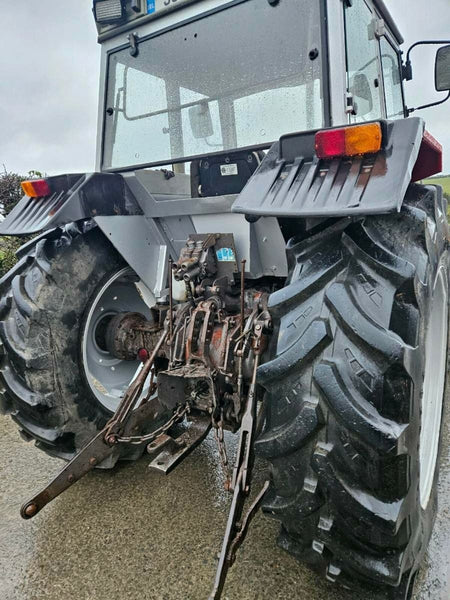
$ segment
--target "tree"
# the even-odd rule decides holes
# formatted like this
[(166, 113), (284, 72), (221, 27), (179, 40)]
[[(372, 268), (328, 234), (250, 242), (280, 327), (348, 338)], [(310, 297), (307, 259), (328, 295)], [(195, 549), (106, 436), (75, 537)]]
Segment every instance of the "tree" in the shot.
[(26, 178), (15, 173), (8, 172), (4, 166), (4, 171), (0, 175), (0, 200), (1, 210), (4, 215), (6, 215), (10, 212), (23, 196), (23, 194), (20, 183), (26, 179)]
[[(7, 215), (23, 197), (23, 192), (21, 188), (21, 182), (34, 176), (37, 177), (37, 172), (30, 172), (28, 178), (15, 173), (9, 172), (3, 167), (4, 171), (0, 173), (0, 211), (3, 216)], [(16, 262), (16, 252), (21, 245), (27, 241), (25, 238), (11, 237), (0, 237), (0, 276), (2, 276), (12, 268)]]

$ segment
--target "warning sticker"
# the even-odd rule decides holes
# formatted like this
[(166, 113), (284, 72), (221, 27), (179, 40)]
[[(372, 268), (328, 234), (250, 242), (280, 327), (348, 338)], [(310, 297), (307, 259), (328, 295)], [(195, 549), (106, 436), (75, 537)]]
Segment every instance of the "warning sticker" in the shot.
[(233, 249), (229, 248), (221, 248), (216, 251), (217, 259), (220, 262), (235, 262), (235, 255)]
[(220, 169), (222, 177), (223, 176), (229, 176), (238, 175), (238, 168), (237, 164), (223, 164), (225, 165), (220, 165)]

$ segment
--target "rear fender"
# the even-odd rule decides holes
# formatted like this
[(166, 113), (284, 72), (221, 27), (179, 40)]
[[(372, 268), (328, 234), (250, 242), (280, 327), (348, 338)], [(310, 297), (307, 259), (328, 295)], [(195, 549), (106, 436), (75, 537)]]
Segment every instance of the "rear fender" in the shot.
[(109, 174), (94, 173), (84, 174), (64, 175), (46, 178), (52, 191), (50, 196), (43, 198), (31, 198), (25, 195), (0, 225), (0, 235), (26, 236), (63, 226), (69, 223), (98, 216), (127, 215), (138, 215), (143, 213), (141, 209), (126, 185), (122, 176), (117, 174)]
[(439, 148), (437, 142), (433, 145), (428, 134), (424, 138), (425, 126), (421, 118), (410, 118), (393, 121), (382, 121), (383, 137), (383, 146), (380, 153), (349, 158), (319, 159), (315, 152), (315, 139), (316, 131), (286, 135), (274, 144), (257, 170), (232, 207), (232, 211), (248, 215), (286, 217), (324, 218), (388, 213), (400, 210), (409, 185), (417, 176), (424, 177), (439, 172)]

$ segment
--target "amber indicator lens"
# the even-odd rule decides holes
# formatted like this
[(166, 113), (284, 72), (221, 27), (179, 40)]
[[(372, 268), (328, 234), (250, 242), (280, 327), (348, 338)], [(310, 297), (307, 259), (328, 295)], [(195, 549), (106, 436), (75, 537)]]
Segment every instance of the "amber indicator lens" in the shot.
[(51, 190), (49, 185), (47, 181), (43, 179), (37, 180), (25, 181), (21, 183), (22, 191), (28, 196), (32, 198), (37, 198), (49, 196), (51, 194)]

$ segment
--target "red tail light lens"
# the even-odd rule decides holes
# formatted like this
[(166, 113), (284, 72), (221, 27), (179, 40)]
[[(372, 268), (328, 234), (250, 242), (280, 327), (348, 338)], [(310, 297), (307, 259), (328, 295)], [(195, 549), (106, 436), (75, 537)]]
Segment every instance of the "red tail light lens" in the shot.
[(339, 130), (333, 130), (320, 132), (316, 134), (316, 153), (319, 158), (328, 158), (345, 155), (345, 132), (344, 128)]
[(373, 123), (369, 124), (322, 131), (317, 133), (315, 141), (316, 153), (319, 158), (324, 159), (338, 157), (348, 157), (374, 153), (379, 152), (382, 146), (382, 131), (380, 123)]
[(28, 197), (34, 198), (45, 197), (51, 195), (51, 190), (49, 185), (47, 181), (43, 179), (37, 180), (25, 181), (21, 183), (22, 190)]

